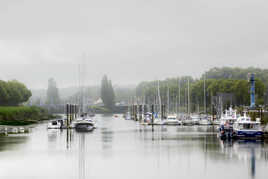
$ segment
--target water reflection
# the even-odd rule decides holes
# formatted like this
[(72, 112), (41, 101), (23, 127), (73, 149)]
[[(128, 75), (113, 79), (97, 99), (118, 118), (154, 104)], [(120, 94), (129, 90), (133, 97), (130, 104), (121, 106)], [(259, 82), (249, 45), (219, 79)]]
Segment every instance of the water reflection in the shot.
[(78, 155), (78, 170), (79, 174), (78, 172), (79, 179), (85, 179), (85, 166), (86, 168), (85, 163), (85, 137), (86, 133), (80, 133), (78, 134), (79, 140)]
[(3, 151), (15, 150), (20, 146), (18, 145), (22, 145), (26, 143), (29, 139), (30, 138), (26, 135), (11, 135), (7, 136), (0, 136), (0, 152)]
[(260, 160), (264, 159), (261, 157), (264, 156), (267, 152), (263, 150), (264, 148), (264, 143), (261, 141), (252, 141), (242, 140), (234, 141), (230, 140), (232, 141), (227, 141), (223, 142), (222, 140), (222, 145), (223, 151), (225, 155), (229, 156), (229, 159), (234, 159), (243, 161), (247, 163), (249, 167), (249, 171), (251, 178), (255, 178), (256, 174), (256, 160)]
[[(192, 178), (220, 179), (247, 178), (262, 179), (267, 177), (268, 153), (268, 143), (255, 141), (222, 141), (218, 139), (214, 128), (210, 126), (154, 126), (154, 131), (152, 131), (152, 126), (139, 125), (133, 121), (126, 121), (123, 119), (114, 119), (110, 117), (97, 117), (99, 118), (97, 129), (91, 133), (78, 133), (73, 130), (47, 130), (45, 125), (41, 125), (30, 134), (26, 136), (17, 135), (0, 138), (0, 178), (17, 178), (16, 173), (8, 172), (14, 170), (19, 171), (21, 178), (46, 178), (84, 179), (89, 177), (96, 178), (128, 178), (132, 179), (143, 178), (145, 179), (150, 178), (158, 179), (167, 178), (173, 179), (178, 178), (193, 179)], [(20, 167), (26, 163), (28, 167)], [(38, 166), (35, 164), (39, 162)]]

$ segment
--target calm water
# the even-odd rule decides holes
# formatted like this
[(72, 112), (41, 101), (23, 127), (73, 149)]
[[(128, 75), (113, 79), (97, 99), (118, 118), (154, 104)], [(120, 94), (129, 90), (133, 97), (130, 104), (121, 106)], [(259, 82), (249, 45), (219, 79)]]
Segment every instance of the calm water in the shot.
[(22, 135), (14, 135), (6, 137), (0, 137), (0, 178), (15, 179), (34, 179), (38, 178), (51, 179), (57, 179), (61, 178), (68, 179), (102, 178), (131, 179), (145, 179), (152, 178), (156, 179), (173, 178), (193, 179), (195, 178), (218, 179), (250, 178), (261, 179), (267, 179), (268, 175), (268, 143), (246, 142), (233, 142), (223, 143), (217, 137), (216, 130), (210, 127), (200, 126), (187, 127), (185, 126), (156, 126), (153, 133), (151, 126), (139, 126), (133, 121), (129, 121), (119, 118), (96, 116), (98, 120), (98, 129), (91, 133), (77, 133), (74, 131), (46, 130), (46, 124), (41, 124), (35, 127), (30, 134)]

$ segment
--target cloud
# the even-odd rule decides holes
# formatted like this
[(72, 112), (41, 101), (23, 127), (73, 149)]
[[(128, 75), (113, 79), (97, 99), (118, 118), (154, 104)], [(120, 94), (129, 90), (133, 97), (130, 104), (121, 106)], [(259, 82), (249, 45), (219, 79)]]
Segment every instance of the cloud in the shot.
[(48, 77), (55, 77), (60, 86), (75, 85), (77, 80), (77, 67), (82, 58), (83, 54), (86, 54), (87, 66), (87, 83), (98, 84), (103, 74), (107, 74), (116, 84), (131, 84), (146, 80), (160, 79), (172, 76), (185, 75), (193, 75), (197, 78), (203, 72), (214, 66), (237, 66), (244, 67), (251, 66), (268, 68), (267, 58), (268, 38), (267, 34), (268, 28), (268, 14), (267, 10), (268, 2), (261, 0), (244, 0), (230, 1), (204, 0), (200, 1), (196, 0), (168, 0), (164, 1), (158, 0), (138, 0), (134, 1), (120, 0), (111, 1), (107, 0), (90, 1), (82, 0), (73, 1), (67, 0), (35, 0), (15, 1), (1, 0), (0, 5), (0, 77), (6, 79), (15, 78), (24, 82), (31, 87), (46, 87)]

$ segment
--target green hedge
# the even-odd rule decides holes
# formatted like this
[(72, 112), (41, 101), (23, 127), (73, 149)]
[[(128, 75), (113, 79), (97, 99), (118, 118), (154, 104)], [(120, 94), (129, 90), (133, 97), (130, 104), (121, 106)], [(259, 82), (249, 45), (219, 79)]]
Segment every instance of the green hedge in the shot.
[(24, 125), (33, 124), (43, 120), (45, 120), (49, 119), (53, 116), (48, 115), (48, 113), (44, 110), (38, 107), (30, 107), (24, 106), (20, 106), (18, 107), (0, 107), (0, 125)]

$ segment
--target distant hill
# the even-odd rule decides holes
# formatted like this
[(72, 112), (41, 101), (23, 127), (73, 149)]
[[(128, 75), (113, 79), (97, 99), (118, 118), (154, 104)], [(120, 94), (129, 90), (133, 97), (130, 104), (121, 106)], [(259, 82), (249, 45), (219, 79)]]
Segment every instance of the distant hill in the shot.
[(213, 68), (203, 74), (202, 77), (203, 79), (204, 75), (205, 75), (207, 79), (242, 79), (247, 80), (248, 74), (250, 73), (254, 73), (256, 74), (256, 78), (260, 79), (265, 85), (267, 88), (268, 86), (268, 69), (264, 69), (251, 67), (247, 68), (243, 68), (233, 67), (235, 68), (229, 67), (224, 67), (220, 68), (214, 67), (216, 68)]

